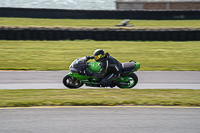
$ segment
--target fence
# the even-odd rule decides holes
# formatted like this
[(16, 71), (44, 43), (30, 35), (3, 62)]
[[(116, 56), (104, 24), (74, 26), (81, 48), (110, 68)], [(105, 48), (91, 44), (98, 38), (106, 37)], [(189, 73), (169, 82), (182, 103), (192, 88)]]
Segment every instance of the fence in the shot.
[(185, 30), (181, 29), (175, 30), (118, 30), (115, 29), (111, 30), (94, 30), (90, 29), (86, 30), (76, 29), (59, 29), (53, 28), (55, 29), (39, 28), (0, 28), (0, 40), (78, 40), (76, 39), (82, 40), (87, 39), (104, 41), (105, 40), (116, 40), (120, 41), (124, 40), (129, 41), (137, 40), (146, 41), (191, 41), (200, 40), (200, 30), (188, 30), (190, 29)]
[(172, 10), (168, 11), (164, 10), (154, 10), (156, 11), (148, 10), (98, 10), (77, 10), (57, 9), (43, 9), (23, 8), (0, 8), (0, 17), (22, 17), (27, 18), (48, 18), (59, 19), (63, 18), (80, 19), (144, 19), (149, 20), (154, 19), (158, 20), (167, 19), (173, 19), (171, 20), (178, 19), (200, 19), (200, 10)]

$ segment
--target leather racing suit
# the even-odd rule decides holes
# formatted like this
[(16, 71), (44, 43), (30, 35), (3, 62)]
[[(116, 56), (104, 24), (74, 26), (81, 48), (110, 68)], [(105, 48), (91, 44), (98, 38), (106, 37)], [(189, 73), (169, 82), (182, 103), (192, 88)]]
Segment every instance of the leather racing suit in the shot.
[[(107, 86), (112, 84), (113, 80), (120, 76), (120, 75), (122, 71), (122, 67), (121, 63), (111, 56), (110, 55), (106, 55), (102, 60), (100, 64), (101, 65), (101, 69), (99, 73), (92, 73), (92, 76), (96, 78), (101, 80), (100, 84), (103, 86)], [(89, 56), (91, 57), (86, 57), (89, 59), (93, 59), (93, 56)]]

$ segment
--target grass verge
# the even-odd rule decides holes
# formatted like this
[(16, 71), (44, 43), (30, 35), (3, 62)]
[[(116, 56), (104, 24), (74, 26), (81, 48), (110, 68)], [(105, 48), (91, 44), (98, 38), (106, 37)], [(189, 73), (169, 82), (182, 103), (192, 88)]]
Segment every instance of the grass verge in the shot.
[[(10, 27), (16, 26), (20, 26), (33, 27), (38, 26), (47, 27), (51, 27), (70, 28), (79, 28), (83, 29), (84, 27), (87, 28), (113, 28), (117, 28), (114, 26), (118, 24), (123, 20), (107, 19), (48, 19), (28, 18), (10, 18), (0, 17), (0, 27), (5, 26), (12, 26)], [(132, 20), (131, 19), (130, 24), (135, 26), (133, 27), (127, 27), (124, 29), (177, 29), (181, 28), (186, 29), (199, 29), (200, 27), (200, 20)]]
[(77, 40), (75, 41), (0, 41), (0, 70), (66, 70), (74, 59), (88, 55), (92, 55), (94, 50), (99, 48), (103, 49), (121, 62), (127, 62), (130, 60), (135, 60), (141, 63), (141, 70), (156, 70), (179, 71), (200, 71), (200, 41), (194, 41), (176, 42), (168, 41), (170, 42), (154, 41), (147, 41), (143, 42), (139, 41), (103, 41)]
[(173, 106), (200, 106), (200, 90), (172, 89), (151, 89), (153, 90), (146, 89), (142, 90), (136, 89), (78, 89), (74, 90), (66, 89), (48, 89), (34, 90), (28, 89), (30, 90), (0, 90), (0, 107), (19, 107), (42, 106), (98, 106), (107, 106), (130, 105), (143, 105), (147, 106), (150, 105)]

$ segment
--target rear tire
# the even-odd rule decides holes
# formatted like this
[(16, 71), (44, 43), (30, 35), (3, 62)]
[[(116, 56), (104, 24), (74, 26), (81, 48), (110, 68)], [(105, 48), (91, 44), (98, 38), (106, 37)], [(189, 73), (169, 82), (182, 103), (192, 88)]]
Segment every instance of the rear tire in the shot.
[[(120, 85), (116, 85), (120, 88), (131, 88), (135, 86), (138, 82), (138, 78), (136, 74), (134, 73), (124, 76), (129, 78), (129, 85), (128, 86)], [(121, 81), (123, 83), (127, 83), (122, 81)]]
[(72, 77), (68, 75), (66, 75), (63, 79), (63, 84), (67, 87), (73, 89), (75, 89), (81, 87), (83, 84), (81, 81), (74, 77)]

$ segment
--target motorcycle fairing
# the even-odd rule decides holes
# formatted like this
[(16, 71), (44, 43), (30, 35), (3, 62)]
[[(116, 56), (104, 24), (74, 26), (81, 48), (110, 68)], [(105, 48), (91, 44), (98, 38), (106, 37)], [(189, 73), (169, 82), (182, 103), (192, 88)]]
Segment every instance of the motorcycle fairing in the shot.
[(67, 75), (70, 75), (68, 76), (74, 77), (81, 81), (83, 83), (89, 86), (100, 85), (99, 80), (90, 76), (80, 75), (82, 74), (76, 73), (71, 73)]
[(93, 63), (89, 63), (89, 69), (90, 71), (95, 73), (100, 72), (101, 69), (100, 62), (91, 62)]
[[(91, 72), (95, 73), (100, 72), (101, 69), (100, 62), (91, 62), (93, 63), (88, 62), (82, 58), (77, 58), (70, 66), (70, 71), (73, 72), (68, 74), (69, 76), (74, 77), (81, 81), (83, 83), (88, 86), (96, 86), (96, 87), (100, 86), (99, 80), (93, 77), (85, 75), (84, 69), (88, 68)], [(131, 83), (130, 85), (134, 84), (134, 81), (131, 81), (128, 76), (126, 78), (126, 75), (128, 75), (136, 71), (140, 68), (140, 63), (133, 61), (135, 62), (132, 62), (122, 63), (123, 73), (122, 72), (121, 76), (114, 80), (124, 83), (130, 82)], [(124, 87), (126, 87), (125, 85)]]

